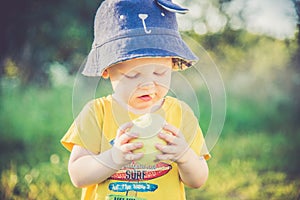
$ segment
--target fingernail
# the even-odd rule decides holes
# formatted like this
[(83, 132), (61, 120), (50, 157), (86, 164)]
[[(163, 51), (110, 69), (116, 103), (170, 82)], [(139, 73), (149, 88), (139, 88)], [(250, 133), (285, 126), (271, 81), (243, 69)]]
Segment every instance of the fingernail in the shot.
[(159, 132), (158, 136), (162, 138), (166, 135), (165, 134), (164, 132)]
[(142, 147), (143, 145), (143, 143), (139, 142), (137, 144), (136, 142), (136, 147)]
[(129, 135), (133, 137), (138, 137), (138, 133), (133, 132), (129, 132)]

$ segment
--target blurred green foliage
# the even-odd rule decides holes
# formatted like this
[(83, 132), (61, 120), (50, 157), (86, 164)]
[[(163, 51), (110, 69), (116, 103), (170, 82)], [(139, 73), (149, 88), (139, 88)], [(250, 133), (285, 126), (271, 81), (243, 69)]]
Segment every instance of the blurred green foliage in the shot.
[(56, 61), (63, 62), (70, 72), (77, 70), (78, 62), (82, 62), (83, 55), (88, 53), (93, 39), (93, 18), (97, 8), (101, 1), (93, 1), (79, 0), (75, 2), (71, 0), (62, 1), (54, 0), (29, 1), (15, 0), (7, 1), (7, 2), (0, 7), (0, 47), (0, 76), (8, 75), (3, 66), (8, 60), (12, 60), (15, 64), (18, 70), (18, 74), (23, 84), (35, 82), (46, 85), (48, 82), (48, 75), (49, 63)]
[[(93, 38), (92, 27), (95, 10), (101, 1), (46, 1), (27, 1), (13, 0), (1, 6), (0, 63), (0, 177), (0, 199), (79, 199), (80, 190), (72, 186), (67, 173), (68, 153), (58, 142), (71, 124), (75, 116), (72, 100), (73, 85), (76, 73), (88, 52)], [(277, 40), (269, 37), (250, 34), (243, 30), (235, 31), (226, 28), (223, 32), (200, 36), (192, 32), (185, 33), (202, 45), (219, 69), (225, 85), (227, 98), (227, 111), (226, 120), (222, 134), (212, 152), (213, 158), (209, 161), (210, 177), (206, 185), (199, 190), (187, 189), (188, 200), (213, 199), (300, 199), (300, 161), (297, 154), (300, 150), (299, 107), (299, 88), (300, 84), (299, 69), (299, 40)], [(211, 108), (209, 96), (205, 84), (200, 84), (197, 89), (201, 115), (200, 123), (205, 133), (209, 125)], [(110, 89), (106, 82), (100, 82), (96, 96), (107, 95)]]
[[(1, 140), (0, 169), (1, 173), (0, 194), (0, 199), (78, 199), (80, 195), (80, 190), (73, 187), (68, 176), (67, 167), (69, 153), (58, 142), (73, 121), (72, 110), (72, 86), (61, 86), (48, 89), (31, 86), (27, 88), (11, 87), (10, 84), (2, 89), (5, 95), (1, 102), (3, 111), (0, 118), (1, 132)], [(259, 120), (264, 120), (264, 115), (270, 115), (275, 111), (271, 113), (258, 107), (253, 106), (249, 109), (248, 101), (241, 100), (237, 109), (235, 101), (228, 101), (228, 112), (230, 119), (225, 125), (223, 133), (212, 152), (213, 158), (209, 161), (210, 171), (210, 177), (205, 186), (200, 189), (187, 189), (188, 200), (214, 199), (298, 199), (300, 182), (299, 160), (297, 156), (299, 148), (300, 134), (291, 134), (282, 130), (268, 131), (268, 127), (262, 128), (253, 128)]]

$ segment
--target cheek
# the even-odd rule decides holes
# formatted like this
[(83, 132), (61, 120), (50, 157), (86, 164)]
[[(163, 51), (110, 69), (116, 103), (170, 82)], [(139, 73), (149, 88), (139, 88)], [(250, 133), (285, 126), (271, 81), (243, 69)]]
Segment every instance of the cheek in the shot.
[(128, 81), (125, 79), (118, 81), (114, 81), (113, 80), (112, 85), (114, 92), (123, 96), (130, 96), (131, 93), (132, 95), (132, 91), (133, 93), (136, 87), (137, 87), (135, 82), (133, 81)]
[(158, 85), (166, 90), (169, 90), (171, 82), (171, 75), (167, 75), (167, 76), (160, 78), (157, 79), (156, 82)]
[(170, 88), (171, 79), (169, 78), (165, 78), (167, 79), (160, 80), (158, 84), (158, 92), (159, 98), (163, 98), (168, 92)]
[(157, 93), (157, 97), (160, 99), (166, 96), (169, 90), (168, 88), (164, 87), (159, 87)]

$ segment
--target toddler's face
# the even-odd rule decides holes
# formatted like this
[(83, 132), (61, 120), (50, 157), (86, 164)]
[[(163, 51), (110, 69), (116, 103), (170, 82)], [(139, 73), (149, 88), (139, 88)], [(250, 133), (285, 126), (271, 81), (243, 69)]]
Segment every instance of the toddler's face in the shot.
[(107, 69), (106, 74), (107, 72), (109, 76), (114, 90), (114, 96), (117, 100), (127, 104), (131, 107), (135, 109), (146, 109), (150, 108), (161, 100), (167, 93), (169, 89), (171, 80), (172, 64), (171, 58), (139, 58), (117, 64)]

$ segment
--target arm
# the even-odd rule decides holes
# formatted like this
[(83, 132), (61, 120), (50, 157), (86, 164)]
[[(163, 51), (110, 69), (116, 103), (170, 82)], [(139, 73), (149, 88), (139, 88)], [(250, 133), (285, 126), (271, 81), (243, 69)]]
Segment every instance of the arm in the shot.
[(156, 148), (160, 150), (163, 154), (156, 156), (161, 160), (171, 160), (175, 161), (178, 165), (179, 170), (179, 174), (182, 181), (187, 185), (194, 188), (198, 188), (202, 186), (206, 181), (208, 177), (208, 167), (206, 162), (204, 158), (198, 156), (189, 146), (180, 130), (175, 127), (170, 125), (166, 125), (163, 129), (173, 134), (159, 133), (159, 137), (167, 142), (167, 145), (156, 144)]
[(69, 174), (73, 184), (77, 187), (83, 187), (94, 184), (102, 182), (105, 180), (123, 166), (113, 163), (111, 158), (112, 154), (111, 149), (98, 155), (93, 153), (82, 147), (75, 145), (73, 148), (70, 156), (68, 168)]
[(114, 146), (110, 149), (104, 152), (99, 154), (95, 154), (82, 147), (75, 145), (73, 148), (70, 156), (68, 170), (73, 184), (77, 187), (85, 187), (89, 185), (96, 184), (103, 182), (113, 174), (124, 166), (128, 164), (133, 160), (141, 159), (142, 155), (141, 153), (134, 154), (132, 151), (142, 147), (142, 143), (129, 143), (130, 140), (138, 136), (135, 134), (129, 134), (125, 131), (132, 126), (129, 122), (120, 127), (118, 131)]
[(187, 158), (188, 159), (184, 162), (177, 162), (179, 169), (179, 173), (182, 181), (187, 185), (194, 188), (198, 188), (202, 186), (206, 181), (208, 177), (209, 172), (206, 160), (202, 157), (199, 158), (192, 149), (189, 148), (187, 152), (182, 156)]

